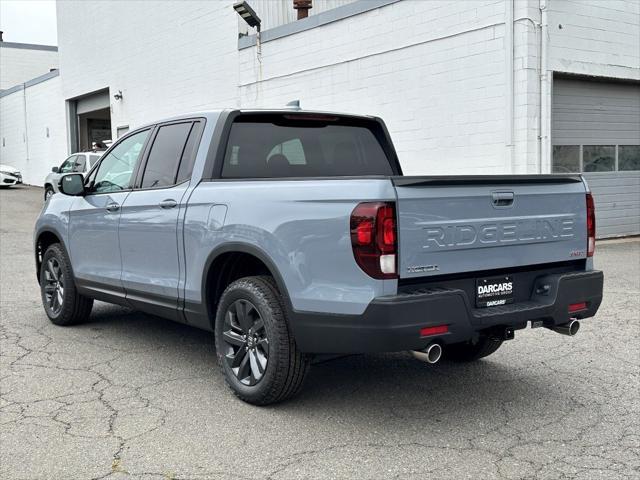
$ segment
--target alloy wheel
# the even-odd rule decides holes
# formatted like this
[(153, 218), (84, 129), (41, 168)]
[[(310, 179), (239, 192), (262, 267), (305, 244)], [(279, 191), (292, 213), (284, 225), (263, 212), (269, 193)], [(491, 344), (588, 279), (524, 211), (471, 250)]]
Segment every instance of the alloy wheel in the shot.
[(47, 261), (47, 265), (44, 273), (45, 275), (44, 290), (46, 303), (53, 315), (58, 315), (62, 309), (64, 302), (64, 276), (60, 264), (56, 258), (51, 258)]
[(264, 322), (257, 308), (249, 301), (241, 299), (232, 303), (226, 311), (222, 335), (225, 349), (225, 358), (229, 367), (242, 384), (250, 386), (256, 385), (264, 376), (268, 362), (269, 350), (269, 345)]

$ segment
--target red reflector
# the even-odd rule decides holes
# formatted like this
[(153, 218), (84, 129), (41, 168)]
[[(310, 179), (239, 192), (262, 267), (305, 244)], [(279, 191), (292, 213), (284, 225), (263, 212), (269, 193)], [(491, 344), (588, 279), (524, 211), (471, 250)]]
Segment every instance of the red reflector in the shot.
[(421, 329), (420, 331), (420, 335), (421, 337), (437, 335), (447, 333), (448, 331), (448, 326), (446, 325), (439, 325), (441, 326), (426, 327)]
[(582, 302), (578, 303), (570, 304), (568, 308), (568, 312), (571, 313), (587, 309), (587, 303), (585, 302)]

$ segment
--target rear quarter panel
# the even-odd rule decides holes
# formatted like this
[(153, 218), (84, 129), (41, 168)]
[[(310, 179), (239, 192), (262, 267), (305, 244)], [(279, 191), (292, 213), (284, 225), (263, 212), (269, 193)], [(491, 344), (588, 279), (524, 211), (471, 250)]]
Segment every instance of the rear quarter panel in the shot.
[(204, 269), (211, 252), (227, 243), (246, 245), (263, 253), (274, 265), (283, 281), (294, 310), (343, 314), (361, 314), (374, 297), (395, 292), (397, 285), (396, 280), (375, 280), (364, 273), (356, 264), (352, 252), (349, 228), (351, 212), (358, 203), (364, 201), (395, 200), (395, 193), (389, 179), (307, 179), (301, 180), (216, 181), (200, 183), (190, 197), (184, 222), (184, 233), (186, 268), (185, 301), (199, 303), (204, 301), (201, 290)]

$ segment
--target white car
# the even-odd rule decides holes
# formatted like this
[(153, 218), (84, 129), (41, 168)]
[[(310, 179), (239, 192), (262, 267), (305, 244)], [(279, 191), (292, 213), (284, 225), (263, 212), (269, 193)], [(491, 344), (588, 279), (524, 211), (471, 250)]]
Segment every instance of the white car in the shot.
[(45, 195), (44, 193), (45, 201), (55, 193), (59, 191), (59, 181), (62, 174), (74, 172), (86, 174), (92, 168), (102, 155), (103, 151), (89, 152), (79, 152), (71, 155), (58, 167), (53, 166), (51, 174), (50, 172), (44, 181)]
[(22, 176), (20, 171), (13, 167), (8, 165), (0, 164), (0, 187), (9, 187), (18, 184), (22, 184)]

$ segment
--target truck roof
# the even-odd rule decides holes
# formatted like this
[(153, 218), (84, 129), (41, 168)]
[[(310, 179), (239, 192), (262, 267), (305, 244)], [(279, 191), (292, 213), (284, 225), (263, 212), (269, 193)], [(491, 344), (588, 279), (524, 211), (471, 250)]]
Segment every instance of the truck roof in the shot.
[(263, 109), (253, 108), (249, 109), (237, 108), (231, 109), (222, 109), (197, 111), (181, 114), (151, 122), (142, 125), (137, 128), (142, 128), (146, 126), (164, 122), (173, 121), (197, 117), (201, 117), (213, 121), (217, 120), (221, 113), (226, 112), (255, 113), (271, 113), (276, 114), (280, 113), (293, 114), (325, 115), (344, 116), (371, 119), (375, 118), (374, 116), (361, 114), (341, 112), (316, 110), (312, 110), (293, 108), (269, 109)]

